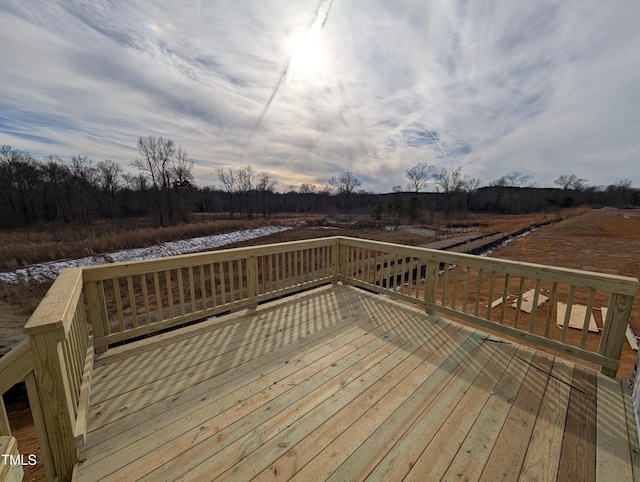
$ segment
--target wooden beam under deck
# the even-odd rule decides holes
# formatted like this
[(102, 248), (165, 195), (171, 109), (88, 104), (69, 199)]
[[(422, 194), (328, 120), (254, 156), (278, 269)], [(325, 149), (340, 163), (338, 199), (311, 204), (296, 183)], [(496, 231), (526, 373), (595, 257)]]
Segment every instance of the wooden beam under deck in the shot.
[(288, 480), (515, 480), (632, 480), (640, 474), (631, 446), (635, 448), (635, 422), (624, 408), (629, 395), (622, 383), (560, 359), (439, 318), (398, 302), (351, 287), (333, 285), (243, 311), (113, 349), (95, 358), (86, 443), (81, 450), (78, 480)]

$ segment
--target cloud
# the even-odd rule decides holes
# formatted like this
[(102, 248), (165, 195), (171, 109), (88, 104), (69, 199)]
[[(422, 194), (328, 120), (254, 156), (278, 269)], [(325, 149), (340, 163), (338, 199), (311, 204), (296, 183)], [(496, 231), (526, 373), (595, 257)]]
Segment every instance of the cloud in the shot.
[(352, 169), (368, 190), (387, 191), (395, 184), (406, 185), (405, 170), (420, 161), (451, 168), (462, 166), (464, 173), (488, 182), (516, 169), (531, 175), (541, 185), (550, 185), (559, 174), (574, 173), (594, 184), (608, 184), (627, 177), (639, 185), (637, 133), (640, 127), (640, 70), (636, 50), (640, 35), (634, 20), (640, 12), (640, 4), (625, 1), (597, 2), (584, 1), (511, 3), (359, 0), (175, 2), (104, 0), (34, 0), (28, 3), (9, 0), (0, 5), (0, 80), (4, 88), (0, 106), (0, 142), (41, 155), (84, 154), (98, 161), (109, 157), (130, 169), (138, 136), (164, 135), (184, 146), (196, 161), (195, 175), (200, 186), (214, 184), (216, 166), (250, 164), (279, 178), (281, 187), (308, 181), (322, 186), (333, 174)]

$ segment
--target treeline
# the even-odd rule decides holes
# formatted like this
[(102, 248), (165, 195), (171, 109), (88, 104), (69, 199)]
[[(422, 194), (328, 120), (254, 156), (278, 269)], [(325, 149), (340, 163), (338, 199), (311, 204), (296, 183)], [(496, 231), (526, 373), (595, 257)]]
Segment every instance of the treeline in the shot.
[(406, 171), (407, 187), (394, 186), (391, 193), (375, 194), (359, 189), (361, 184), (353, 172), (347, 171), (331, 177), (323, 188), (307, 183), (278, 192), (276, 180), (268, 173), (255, 171), (252, 166), (220, 168), (216, 172), (221, 188), (196, 186), (193, 181), (192, 162), (185, 149), (162, 137), (141, 137), (138, 142), (138, 155), (134, 161), (138, 174), (125, 173), (120, 165), (109, 160), (94, 162), (84, 156), (78, 155), (66, 160), (53, 155), (39, 160), (29, 153), (4, 146), (0, 149), (0, 228), (11, 228), (27, 226), (40, 222), (55, 221), (89, 223), (96, 219), (109, 219), (153, 216), (161, 226), (188, 221), (191, 213), (224, 213), (230, 217), (268, 216), (279, 213), (369, 214), (374, 218), (397, 222), (420, 219), (429, 221), (437, 211), (448, 217), (458, 217), (470, 212), (516, 213), (536, 212), (581, 205), (608, 206), (635, 206), (640, 204), (640, 191), (632, 187), (631, 181), (624, 180), (609, 186), (587, 186), (585, 180), (571, 174), (560, 176), (555, 182), (558, 188), (539, 188), (530, 182), (530, 177), (518, 172), (511, 172), (481, 188), (479, 180), (463, 175), (461, 168), (449, 171), (421, 163)]

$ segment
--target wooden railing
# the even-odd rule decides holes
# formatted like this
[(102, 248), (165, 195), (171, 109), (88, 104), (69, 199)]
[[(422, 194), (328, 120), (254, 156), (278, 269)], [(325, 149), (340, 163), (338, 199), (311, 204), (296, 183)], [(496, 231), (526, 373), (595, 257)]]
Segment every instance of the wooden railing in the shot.
[(78, 445), (85, 437), (91, 375), (93, 364), (93, 349), (89, 335), (82, 293), (82, 268), (64, 270), (53, 284), (26, 324), (25, 331), (29, 336), (39, 400), (36, 405), (29, 394), (31, 406), (39, 405), (46, 428), (46, 441), (39, 436), (39, 443), (48, 445), (56, 477), (61, 481), (70, 479), (78, 459)]
[[(6, 355), (0, 359), (0, 416), (0, 437), (10, 437), (12, 433), (3, 399), (3, 395), (14, 386), (20, 383), (25, 384), (31, 407), (32, 416), (39, 441), (42, 460), (37, 461), (44, 464), (46, 476), (49, 480), (53, 479), (55, 472), (42, 412), (38, 385), (35, 378), (33, 358), (29, 339), (25, 339), (15, 347)], [(34, 454), (21, 454), (25, 456)], [(0, 480), (4, 480), (1, 476)]]
[(313, 240), (246, 248), (241, 248), (146, 261), (85, 268), (83, 272), (88, 309), (96, 352), (104, 351), (110, 345), (153, 333), (175, 326), (242, 308), (329, 282), (335, 274), (335, 268), (332, 264), (332, 252), (336, 245), (322, 240)]
[[(612, 377), (616, 374), (638, 280), (633, 278), (518, 262), (348, 238), (340, 238), (339, 277), (345, 282), (400, 298), (423, 307), (429, 312), (436, 312), (566, 355), (578, 358), (601, 366), (604, 373)], [(579, 312), (579, 330), (569, 329), (570, 324), (576, 317)]]
[[(600, 365), (604, 373), (614, 376), (618, 367), (621, 349), (638, 281), (632, 278), (586, 272), (343, 237), (335, 237), (187, 255), (153, 260), (64, 270), (53, 285), (24, 328), (30, 338), (0, 361), (3, 375), (0, 394), (22, 379), (26, 382), (34, 415), (49, 479), (69, 480), (78, 459), (78, 445), (84, 437), (94, 352), (101, 353), (114, 345), (190, 323), (333, 282), (350, 284), (417, 304), (431, 314), (435, 312)], [(573, 313), (582, 308), (585, 312), (580, 330), (567, 329)], [(588, 332), (593, 312), (602, 313), (599, 333)], [(3, 405), (0, 415), (0, 436), (10, 434)], [(525, 313), (526, 293), (532, 308)], [(564, 316), (556, 314), (563, 305)], [(562, 329), (553, 321), (563, 321)]]

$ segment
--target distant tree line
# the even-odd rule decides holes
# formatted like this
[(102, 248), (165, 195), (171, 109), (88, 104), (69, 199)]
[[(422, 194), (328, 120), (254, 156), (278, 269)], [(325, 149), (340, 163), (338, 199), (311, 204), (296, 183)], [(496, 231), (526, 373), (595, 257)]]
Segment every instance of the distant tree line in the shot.
[(574, 174), (563, 174), (555, 180), (555, 188), (539, 188), (529, 176), (517, 171), (512, 171), (482, 187), (479, 179), (466, 176), (460, 167), (451, 170), (420, 163), (406, 170), (407, 186), (393, 186), (389, 194), (372, 193), (361, 189), (362, 183), (352, 171), (337, 173), (321, 187), (308, 183), (278, 191), (275, 177), (267, 172), (258, 172), (250, 165), (218, 168), (215, 172), (219, 187), (199, 187), (194, 184), (193, 163), (185, 149), (166, 137), (139, 137), (137, 155), (133, 161), (137, 174), (125, 173), (122, 166), (110, 160), (95, 162), (82, 155), (73, 155), (69, 160), (53, 156), (37, 159), (29, 153), (4, 146), (0, 147), (0, 228), (29, 226), (39, 222), (57, 221), (89, 223), (94, 220), (153, 216), (160, 227), (188, 221), (191, 212), (222, 213), (231, 217), (267, 216), (286, 212), (338, 214), (368, 214), (375, 218), (398, 222), (421, 219), (429, 221), (435, 213), (450, 217), (458, 217), (470, 212), (521, 213), (544, 211), (580, 205), (636, 206), (640, 204), (640, 193), (628, 178), (607, 186), (588, 186), (587, 181)]

